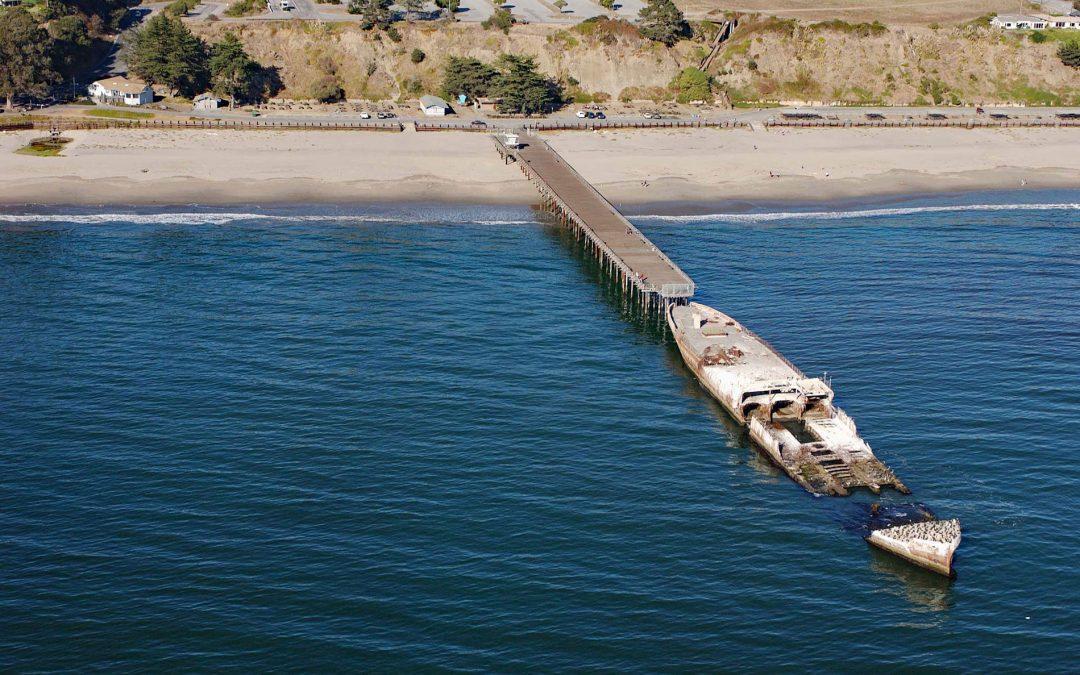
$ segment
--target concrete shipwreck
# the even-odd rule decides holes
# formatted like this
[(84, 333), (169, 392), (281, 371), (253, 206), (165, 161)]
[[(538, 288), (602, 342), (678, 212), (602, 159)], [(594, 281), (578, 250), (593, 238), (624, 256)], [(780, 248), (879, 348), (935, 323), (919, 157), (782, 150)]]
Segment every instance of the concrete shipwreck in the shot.
[[(833, 403), (834, 393), (828, 380), (808, 377), (761, 338), (724, 313), (699, 303), (668, 306), (667, 321), (683, 358), (705, 388), (735, 420), (747, 428), (750, 437), (779, 468), (810, 493), (843, 497), (858, 487), (877, 493), (888, 487), (906, 495), (910, 492), (893, 471), (876, 457), (868, 444), (860, 437), (852, 419)], [(913, 563), (942, 574), (952, 575), (952, 557), (961, 540), (958, 520), (932, 521), (880, 528), (871, 532), (866, 541)]]

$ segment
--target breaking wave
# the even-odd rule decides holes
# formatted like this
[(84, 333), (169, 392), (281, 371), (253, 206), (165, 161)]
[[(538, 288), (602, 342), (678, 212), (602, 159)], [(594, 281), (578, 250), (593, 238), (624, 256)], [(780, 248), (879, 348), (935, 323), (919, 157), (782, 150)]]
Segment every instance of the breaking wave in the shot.
[(236, 212), (225, 213), (203, 212), (174, 212), (170, 213), (34, 214), (0, 214), (0, 223), (21, 223), (32, 224), (55, 223), (78, 224), (95, 224), (114, 223), (154, 225), (225, 225), (245, 221), (391, 223), (410, 224), (420, 222), (442, 224), (516, 225), (535, 224), (534, 220), (482, 219), (466, 219), (458, 220), (446, 217), (436, 218), (403, 215), (398, 216), (363, 214), (307, 215), (267, 214)]
[(844, 211), (803, 211), (735, 214), (725, 213), (675, 216), (671, 215), (654, 215), (638, 216), (638, 218), (674, 222), (766, 222), (786, 220), (812, 219), (817, 220), (842, 220), (846, 219), (912, 215), (923, 213), (931, 213), (991, 211), (1045, 211), (1080, 210), (1080, 203), (1020, 203), (1018, 204), (986, 204), (904, 207), (867, 209)]

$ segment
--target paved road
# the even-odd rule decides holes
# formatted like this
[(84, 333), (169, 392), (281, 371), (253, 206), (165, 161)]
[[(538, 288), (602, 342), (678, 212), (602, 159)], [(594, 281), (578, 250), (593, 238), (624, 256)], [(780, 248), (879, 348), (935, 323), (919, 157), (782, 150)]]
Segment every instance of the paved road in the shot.
[[(840, 120), (864, 120), (867, 113), (883, 114), (890, 121), (899, 121), (905, 118), (924, 119), (929, 112), (936, 112), (958, 120), (971, 118), (989, 120), (989, 113), (1004, 113), (1015, 119), (1052, 119), (1059, 113), (1080, 114), (1080, 107), (1063, 108), (986, 108), (986, 114), (976, 114), (974, 108), (832, 108), (821, 107), (817, 108), (782, 108), (726, 111), (711, 111), (701, 116), (702, 120), (721, 121), (736, 120), (753, 123), (760, 123), (773, 118), (779, 119), (782, 112), (816, 112), (824, 118), (834, 117)], [(429, 117), (405, 108), (397, 108), (399, 117), (393, 119), (409, 125), (415, 121), (442, 123), (467, 123), (474, 119), (484, 119), (493, 127), (510, 127), (520, 125), (525, 119), (491, 119), (468, 109), (463, 115), (443, 118)], [(269, 113), (256, 118), (262, 121), (315, 123), (322, 122), (362, 121), (358, 112), (331, 113), (327, 112), (309, 115)], [(198, 117), (209, 119), (254, 119), (250, 112), (221, 110), (217, 111), (185, 111), (173, 113), (154, 111), (163, 119), (173, 115), (183, 118)], [(546, 118), (534, 118), (528, 121), (548, 120), (590, 122), (575, 117), (573, 109), (567, 109), (559, 114)], [(45, 114), (67, 115), (84, 111), (84, 107), (55, 106), (44, 110)], [(645, 122), (641, 115), (608, 115), (607, 122)], [(692, 120), (691, 114), (665, 116), (665, 120)], [(371, 111), (381, 108), (372, 104)]]

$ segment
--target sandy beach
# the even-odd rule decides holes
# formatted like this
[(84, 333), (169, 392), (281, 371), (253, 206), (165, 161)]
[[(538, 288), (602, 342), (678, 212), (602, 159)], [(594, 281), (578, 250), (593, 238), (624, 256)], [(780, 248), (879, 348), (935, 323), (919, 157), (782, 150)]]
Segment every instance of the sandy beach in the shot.
[[(77, 205), (345, 203), (413, 201), (529, 204), (536, 193), (514, 166), (504, 166), (486, 133), (384, 133), (268, 131), (73, 131), (62, 157), (47, 158), (19, 155), (13, 152), (41, 132), (0, 132), (0, 204), (68, 204)], [(554, 147), (613, 202), (632, 211), (702, 211), (718, 204), (834, 201), (905, 194), (1002, 189), (1080, 187), (1080, 132), (1070, 129), (1017, 129), (977, 130), (925, 129), (690, 130), (579, 132), (547, 135)]]

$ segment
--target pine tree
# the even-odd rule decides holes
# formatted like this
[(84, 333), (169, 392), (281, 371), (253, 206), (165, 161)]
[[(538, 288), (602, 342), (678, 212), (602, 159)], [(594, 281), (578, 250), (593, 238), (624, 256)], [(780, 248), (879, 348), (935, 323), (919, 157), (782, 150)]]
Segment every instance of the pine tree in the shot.
[(1061, 45), (1058, 51), (1058, 55), (1064, 65), (1070, 66), (1074, 68), (1080, 68), (1080, 41), (1072, 40)]
[(203, 90), (209, 81), (208, 52), (205, 42), (193, 34), (180, 20), (161, 13), (151, 18), (142, 29), (137, 30), (129, 41), (126, 58), (130, 71), (150, 84), (161, 84), (166, 86), (174, 93), (191, 96)]
[(450, 56), (444, 69), (444, 75), (442, 91), (447, 98), (454, 99), (460, 94), (464, 94), (470, 99), (475, 100), (489, 95), (494, 89), (498, 82), (500, 76), (498, 71), (493, 67), (474, 58), (466, 58)]
[(10, 110), (13, 104), (13, 99), (17, 94), (44, 96), (49, 92), (49, 86), (59, 78), (53, 68), (53, 59), (50, 51), (51, 41), (48, 34), (26, 10), (16, 8), (0, 13), (0, 94), (5, 100), (5, 107)]
[(671, 0), (647, 0), (647, 4), (639, 11), (640, 22), (639, 26), (643, 36), (651, 40), (660, 42), (670, 47), (688, 33), (688, 25), (683, 14)]
[(558, 84), (539, 73), (533, 57), (503, 54), (496, 63), (503, 73), (495, 92), (502, 100), (499, 106), (500, 112), (528, 115), (548, 111), (562, 101), (562, 92)]
[(209, 66), (213, 88), (216, 93), (229, 98), (231, 108), (237, 102), (246, 102), (253, 94), (261, 69), (258, 63), (251, 59), (244, 49), (242, 44), (234, 33), (226, 32), (221, 42), (214, 45), (211, 51)]
[(391, 0), (350, 0), (347, 11), (352, 14), (357, 14), (361, 16), (361, 27), (365, 30), (371, 30), (375, 28), (386, 29), (392, 23)]

